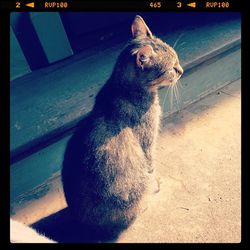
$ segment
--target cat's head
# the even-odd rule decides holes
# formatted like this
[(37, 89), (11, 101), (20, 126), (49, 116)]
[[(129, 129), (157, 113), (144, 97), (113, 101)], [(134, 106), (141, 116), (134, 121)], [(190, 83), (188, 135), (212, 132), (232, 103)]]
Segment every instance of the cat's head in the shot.
[(152, 33), (146, 24), (141, 16), (137, 15), (134, 20), (131, 27), (133, 39), (130, 41), (131, 48), (130, 52), (133, 58), (135, 69), (136, 76), (139, 81), (143, 84), (151, 88), (152, 87), (166, 86), (168, 85), (175, 84), (179, 79), (183, 73), (183, 70), (179, 62), (177, 54), (173, 48), (158, 38), (152, 35)]

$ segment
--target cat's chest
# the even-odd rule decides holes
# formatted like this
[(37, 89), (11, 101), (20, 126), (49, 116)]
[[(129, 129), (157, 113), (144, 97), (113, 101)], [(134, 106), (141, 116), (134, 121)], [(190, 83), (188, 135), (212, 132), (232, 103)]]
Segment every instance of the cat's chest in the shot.
[(141, 116), (140, 123), (134, 128), (134, 132), (138, 139), (144, 144), (148, 144), (152, 143), (156, 136), (157, 136), (159, 128), (161, 113), (161, 109), (159, 103), (158, 98), (157, 98), (154, 103), (153, 103), (145, 114)]

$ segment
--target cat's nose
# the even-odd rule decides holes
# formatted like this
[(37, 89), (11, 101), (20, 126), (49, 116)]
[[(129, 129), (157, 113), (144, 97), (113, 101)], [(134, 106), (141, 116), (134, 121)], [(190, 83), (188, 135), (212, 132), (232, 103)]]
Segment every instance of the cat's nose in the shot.
[(179, 77), (183, 74), (184, 70), (183, 71), (182, 67), (178, 66), (179, 67), (174, 67), (174, 69), (176, 73)]

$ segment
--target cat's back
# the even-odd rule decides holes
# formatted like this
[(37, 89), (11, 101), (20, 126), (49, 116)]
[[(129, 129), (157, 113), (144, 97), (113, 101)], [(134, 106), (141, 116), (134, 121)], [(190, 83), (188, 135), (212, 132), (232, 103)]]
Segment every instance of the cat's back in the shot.
[(96, 170), (102, 171), (106, 168), (118, 168), (117, 171), (122, 171), (123, 168), (129, 169), (127, 162), (128, 158), (134, 164), (143, 158), (143, 152), (139, 144), (138, 138), (135, 136), (133, 128), (127, 125), (122, 121), (118, 119), (114, 119), (104, 115), (100, 116), (93, 111), (89, 116), (83, 119), (79, 124), (75, 132), (69, 141), (66, 148), (64, 160), (64, 169), (69, 168), (73, 169), (78, 167), (87, 169), (91, 168), (93, 170), (96, 164), (99, 166)]
[[(83, 201), (92, 203), (88, 207), (96, 207), (98, 212), (100, 207), (100, 212), (105, 204), (110, 204), (110, 213), (115, 209), (125, 209), (130, 204), (134, 204), (139, 198), (145, 188), (146, 176), (144, 168), (146, 163), (143, 151), (139, 144), (138, 140), (134, 134), (132, 128), (123, 124), (118, 121), (111, 120), (104, 116), (97, 116), (94, 112), (82, 122), (68, 143), (65, 155), (62, 172), (62, 177), (66, 199), (68, 204), (76, 208), (82, 207), (81, 202), (78, 197), (84, 195)], [(95, 214), (99, 219), (99, 212)], [(100, 205), (93, 205), (97, 203)]]

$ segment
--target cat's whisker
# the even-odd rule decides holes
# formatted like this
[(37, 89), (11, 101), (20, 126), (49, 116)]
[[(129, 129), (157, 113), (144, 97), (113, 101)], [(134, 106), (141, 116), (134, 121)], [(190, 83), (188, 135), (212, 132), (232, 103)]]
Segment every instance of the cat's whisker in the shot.
[(179, 87), (177, 83), (176, 87), (177, 99), (177, 104), (179, 108), (180, 106), (181, 101), (180, 96)]
[(182, 37), (184, 33), (183, 31), (181, 34), (180, 33), (176, 40), (173, 46), (171, 47), (175, 48), (180, 40), (181, 36)]
[(173, 106), (174, 102), (174, 84), (171, 84), (170, 86), (171, 90), (170, 95), (170, 108), (172, 111), (174, 104)]
[(174, 84), (173, 91), (174, 89), (174, 95), (177, 105), (178, 103), (178, 96), (176, 88), (177, 84)]
[(176, 85), (176, 90), (178, 98), (178, 101), (180, 101), (180, 97), (179, 88), (179, 82), (177, 82)]
[(170, 94), (171, 96), (170, 91), (171, 93), (170, 89), (171, 91), (171, 86), (169, 86), (168, 85), (167, 90), (164, 97), (162, 107), (164, 108), (165, 107), (165, 103), (167, 99), (167, 96), (168, 98)]
[(176, 89), (176, 85), (175, 83), (173, 87), (174, 99), (177, 100)]
[(179, 79), (177, 83), (178, 84), (178, 88), (181, 89), (183, 89), (183, 87), (181, 79)]
[(180, 93), (179, 91), (178, 82), (174, 83), (176, 84), (171, 84), (169, 88), (170, 90), (170, 109), (172, 110), (174, 108), (174, 104), (176, 105), (178, 109), (179, 109), (181, 105), (180, 106), (181, 102)]
[(168, 87), (165, 93), (162, 105), (163, 110), (165, 106), (166, 97), (168, 96), (169, 92), (169, 87)]
[(179, 80), (176, 84), (177, 99), (178, 110), (179, 108), (180, 110), (181, 102), (181, 94), (179, 90), (180, 83)]

